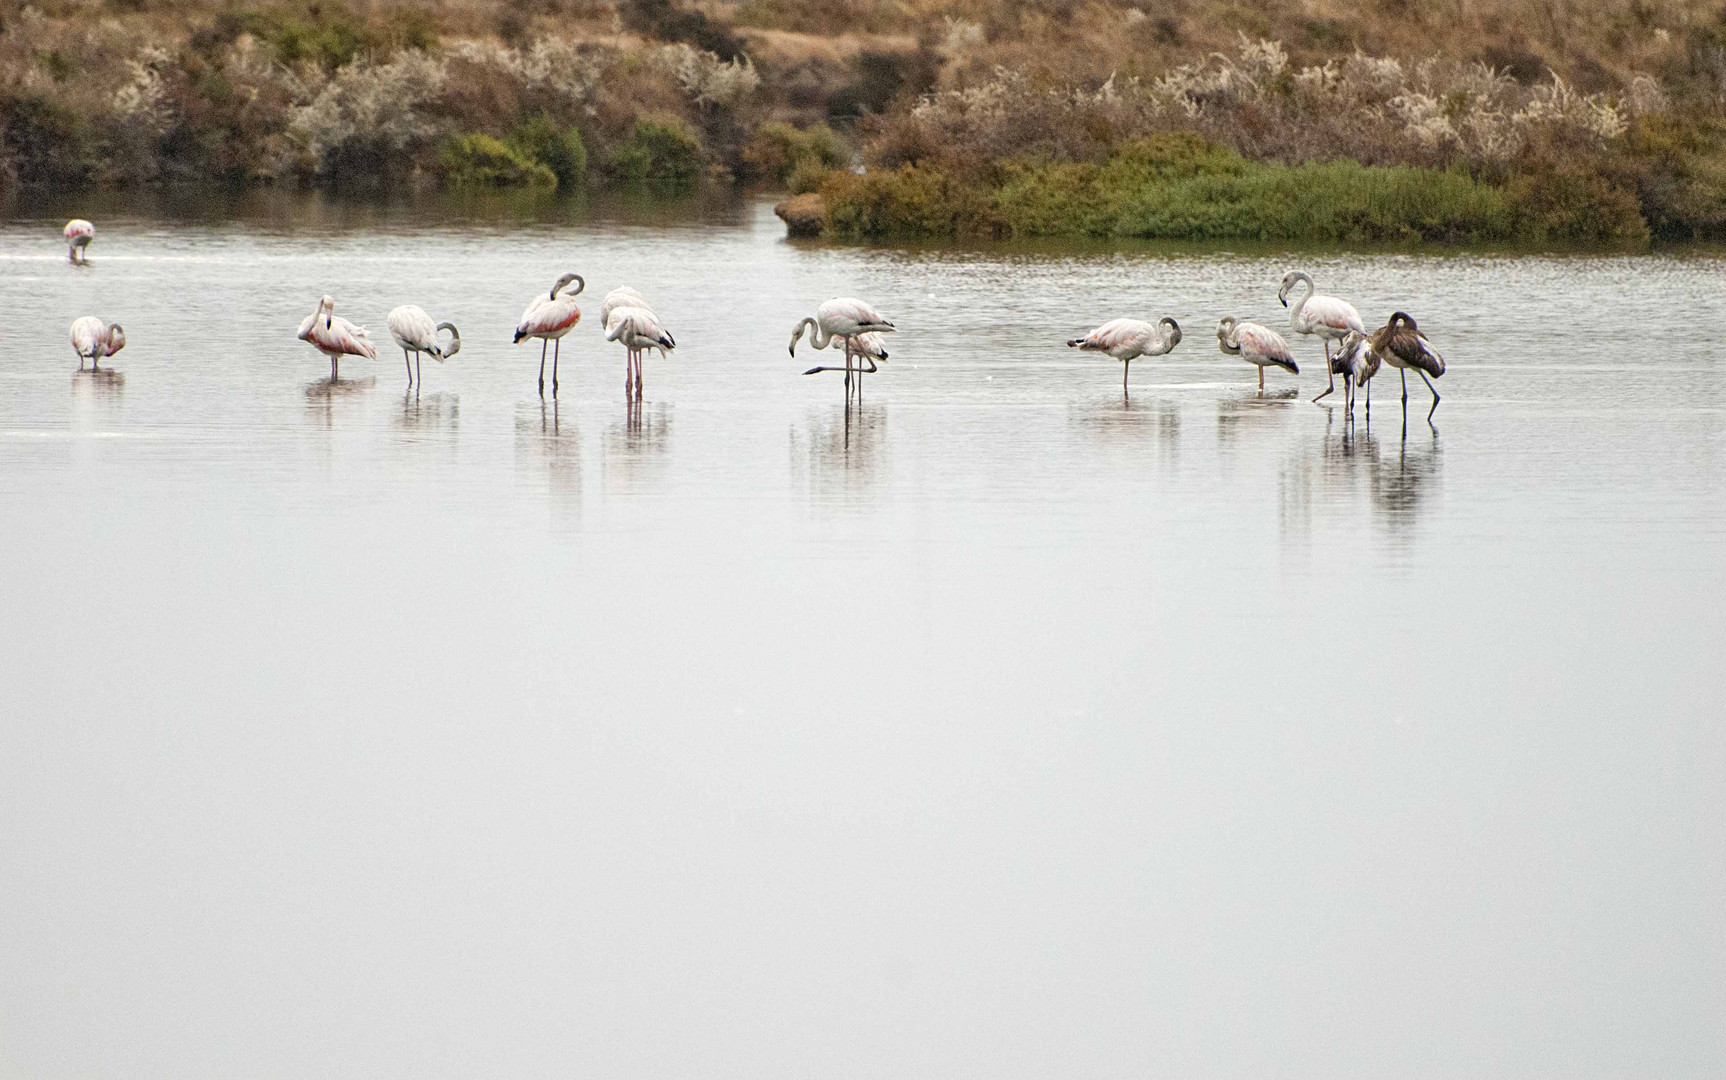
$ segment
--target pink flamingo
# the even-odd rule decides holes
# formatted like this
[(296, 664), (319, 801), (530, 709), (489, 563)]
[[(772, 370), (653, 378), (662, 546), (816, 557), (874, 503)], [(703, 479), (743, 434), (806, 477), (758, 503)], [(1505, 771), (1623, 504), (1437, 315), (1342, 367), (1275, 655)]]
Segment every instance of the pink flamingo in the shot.
[(73, 264), (82, 264), (86, 263), (85, 250), (94, 237), (95, 231), (93, 224), (86, 219), (72, 219), (64, 226), (63, 235), (69, 245), (68, 258)]
[[(552, 342), (558, 343), (553, 352), (553, 395), (557, 395), (558, 385), (557, 369), (561, 340), (580, 320), (580, 311), (574, 299), (585, 287), (584, 279), (576, 273), (566, 273), (557, 280), (547, 294), (535, 296), (524, 311), (513, 338), (514, 344), (529, 338), (542, 339), (542, 353), (539, 378), (539, 392), (543, 397), (546, 344)], [(576, 288), (567, 292), (561, 291), (572, 281)]]
[(106, 324), (99, 318), (87, 315), (74, 320), (70, 328), (71, 341), (80, 359), (80, 370), (84, 369), (84, 361), (89, 360), (93, 371), (98, 365), (99, 359), (112, 356), (123, 348), (126, 342), (122, 327), (118, 324)]
[(1127, 379), (1131, 360), (1141, 356), (1167, 355), (1182, 339), (1180, 326), (1173, 318), (1163, 317), (1155, 323), (1123, 318), (1109, 321), (1082, 337), (1068, 340), (1066, 345), (1086, 351), (1099, 351), (1123, 362), (1123, 393), (1127, 392)]
[(331, 381), (338, 379), (339, 358), (344, 355), (354, 355), (376, 360), (376, 353), (365, 328), (356, 326), (347, 320), (333, 315), (334, 298), (326, 294), (321, 300), (318, 309), (301, 324), (296, 337), (311, 344), (331, 359)]

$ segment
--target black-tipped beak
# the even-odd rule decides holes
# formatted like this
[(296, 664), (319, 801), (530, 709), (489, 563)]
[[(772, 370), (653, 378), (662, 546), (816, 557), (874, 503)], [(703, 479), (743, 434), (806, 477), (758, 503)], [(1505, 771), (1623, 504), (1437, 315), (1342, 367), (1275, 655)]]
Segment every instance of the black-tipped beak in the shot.
[(788, 348), (788, 354), (793, 357), (795, 356), (795, 349), (793, 345), (792, 347)]
[(1288, 306), (1286, 298), (1279, 296), (1279, 301), (1285, 308)]

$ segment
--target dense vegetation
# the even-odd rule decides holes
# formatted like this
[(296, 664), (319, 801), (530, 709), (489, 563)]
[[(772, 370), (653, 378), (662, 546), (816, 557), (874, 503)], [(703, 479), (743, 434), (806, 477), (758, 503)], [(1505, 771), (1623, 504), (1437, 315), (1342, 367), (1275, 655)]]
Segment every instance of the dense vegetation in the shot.
[(426, 186), (522, 185), (566, 191), (599, 184), (683, 191), (702, 181), (759, 183), (821, 194), (828, 231), (855, 238), (1060, 235), (1464, 242), (1490, 240), (1630, 242), (1726, 236), (1726, 9), (1698, 0), (1256, 0), (474, 0), (440, 4), (353, 0), (0, 0), (0, 185), (124, 186), (141, 183), (312, 184), (357, 191)]

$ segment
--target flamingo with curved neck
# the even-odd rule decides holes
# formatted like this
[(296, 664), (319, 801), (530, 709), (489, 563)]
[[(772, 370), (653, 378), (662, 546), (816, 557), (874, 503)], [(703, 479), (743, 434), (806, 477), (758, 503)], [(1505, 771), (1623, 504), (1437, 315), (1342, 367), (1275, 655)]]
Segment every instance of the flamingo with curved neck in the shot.
[[(1312, 277), (1303, 270), (1291, 270), (1283, 276), (1278, 295), (1279, 301), (1289, 308), (1291, 325), (1296, 333), (1320, 337), (1324, 344), (1329, 384), (1326, 391), (1314, 397), (1315, 402), (1335, 391), (1334, 373), (1330, 368), (1332, 342), (1340, 342), (1351, 331), (1366, 334), (1365, 328), (1358, 311), (1352, 304), (1332, 296), (1317, 294)], [(1290, 295), (1303, 283), (1307, 290), (1297, 303), (1290, 304)]]

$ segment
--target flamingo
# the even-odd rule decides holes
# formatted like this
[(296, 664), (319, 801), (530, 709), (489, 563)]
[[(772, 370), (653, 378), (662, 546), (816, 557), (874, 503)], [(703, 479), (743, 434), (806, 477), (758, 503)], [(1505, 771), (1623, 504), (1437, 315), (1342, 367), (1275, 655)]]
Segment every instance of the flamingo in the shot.
[(600, 324), (609, 328), (611, 312), (619, 307), (634, 307), (653, 312), (652, 307), (638, 291), (628, 286), (621, 286), (608, 292), (603, 299), (600, 314)]
[(1398, 369), (1402, 387), (1402, 401), (1405, 414), (1407, 401), (1406, 370), (1415, 369), (1433, 395), (1433, 402), (1427, 418), (1429, 422), (1441, 399), (1428, 377), (1439, 378), (1446, 372), (1444, 359), (1420, 332), (1414, 320), (1404, 312), (1397, 311), (1391, 317), (1388, 323), (1371, 336), (1371, 347), (1385, 362)]
[(1278, 333), (1257, 323), (1240, 321), (1233, 315), (1220, 320), (1217, 334), (1220, 350), (1226, 354), (1239, 356), (1258, 367), (1258, 385), (1261, 392), (1264, 388), (1264, 371), (1267, 366), (1279, 366), (1297, 375), (1300, 371), (1287, 341)]
[(333, 296), (325, 295), (321, 299), (317, 310), (302, 322), (296, 337), (311, 344), (331, 359), (331, 381), (337, 380), (340, 355), (354, 355), (376, 360), (375, 348), (369, 338), (367, 330), (332, 314), (335, 303)]
[[(404, 364), (408, 365), (408, 383), (411, 387), (417, 381), (423, 382), (418, 371), (420, 354), (429, 352), (439, 363), (456, 354), (461, 349), (461, 339), (458, 329), (448, 321), (435, 323), (423, 309), (414, 305), (402, 305), (393, 309), (387, 317), (388, 328), (396, 344), (403, 350)], [(446, 330), (450, 333), (451, 339), (447, 346), (436, 341), (436, 334)], [(407, 362), (410, 351), (414, 354), (412, 363)]]
[(93, 370), (97, 367), (100, 358), (109, 357), (121, 350), (126, 344), (124, 333), (119, 323), (107, 324), (95, 316), (86, 315), (73, 321), (70, 327), (71, 342), (80, 359), (80, 370), (83, 370), (85, 360), (89, 360)]
[(87, 260), (85, 256), (85, 250), (94, 237), (95, 231), (93, 224), (86, 219), (72, 219), (64, 227), (63, 236), (69, 244), (68, 259), (75, 264), (84, 264)]
[(1156, 324), (1134, 319), (1116, 319), (1099, 326), (1084, 337), (1068, 340), (1066, 345), (1086, 351), (1101, 351), (1123, 362), (1123, 393), (1127, 392), (1127, 379), (1131, 360), (1141, 356), (1155, 356), (1167, 354), (1180, 342), (1182, 335), (1179, 325), (1172, 317), (1162, 317)]
[[(1350, 330), (1364, 334), (1366, 330), (1357, 309), (1346, 301), (1330, 296), (1317, 294), (1312, 277), (1304, 271), (1294, 270), (1284, 274), (1278, 296), (1285, 307), (1290, 307), (1291, 326), (1297, 334), (1320, 336), (1324, 343), (1329, 383), (1328, 390), (1314, 397), (1314, 402), (1334, 392), (1334, 373), (1329, 370), (1331, 355), (1331, 342), (1342, 340)], [(1293, 305), (1289, 304), (1289, 295), (1301, 282), (1307, 286), (1306, 295)]]
[[(826, 349), (836, 339), (844, 341), (846, 385), (848, 398), (852, 380), (853, 357), (857, 354), (857, 339), (861, 334), (890, 332), (896, 329), (895, 325), (870, 304), (856, 298), (833, 298), (818, 306), (815, 316), (802, 319), (795, 325), (789, 349), (794, 358), (796, 347), (806, 330), (811, 331), (811, 344), (817, 348)], [(818, 366), (805, 371), (805, 375), (839, 368)]]
[[(557, 346), (553, 353), (553, 392), (555, 397), (558, 389), (557, 365), (562, 337), (568, 333), (580, 319), (580, 311), (573, 298), (585, 289), (585, 281), (579, 274), (567, 273), (560, 276), (545, 296), (536, 295), (528, 304), (514, 333), (514, 344), (528, 338), (542, 339), (542, 354), (539, 378), (539, 393), (543, 396), (546, 343), (556, 342)], [(576, 286), (571, 292), (560, 292), (572, 281)]]
[(608, 319), (605, 336), (606, 340), (620, 342), (627, 348), (626, 391), (630, 390), (632, 379), (635, 394), (639, 396), (642, 384), (641, 356), (647, 349), (658, 349), (663, 357), (676, 348), (675, 342), (670, 333), (664, 329), (652, 311), (644, 307), (626, 305), (613, 308)]
[(1370, 418), (1370, 381), (1380, 369), (1382, 357), (1373, 347), (1370, 339), (1358, 332), (1350, 331), (1341, 341), (1336, 355), (1331, 362), (1331, 369), (1334, 374), (1343, 374), (1345, 379), (1345, 397), (1348, 412), (1351, 417), (1356, 387), (1365, 386), (1367, 391), (1366, 410)]

